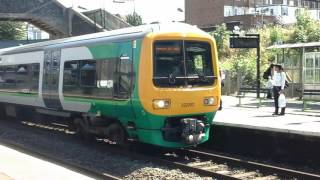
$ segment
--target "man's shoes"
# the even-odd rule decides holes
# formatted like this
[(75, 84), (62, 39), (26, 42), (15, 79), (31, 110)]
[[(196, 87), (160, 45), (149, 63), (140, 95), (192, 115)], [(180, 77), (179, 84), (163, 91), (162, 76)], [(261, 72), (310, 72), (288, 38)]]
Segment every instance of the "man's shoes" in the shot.
[(281, 108), (281, 113), (278, 115), (283, 116), (285, 115), (285, 108)]
[(275, 108), (275, 112), (271, 115), (278, 115), (279, 109), (280, 108)]

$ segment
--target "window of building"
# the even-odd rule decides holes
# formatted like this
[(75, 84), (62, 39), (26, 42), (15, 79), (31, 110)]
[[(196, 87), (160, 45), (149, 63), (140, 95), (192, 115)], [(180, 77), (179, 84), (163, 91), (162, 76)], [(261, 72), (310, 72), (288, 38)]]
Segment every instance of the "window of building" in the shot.
[(316, 2), (309, 2), (309, 8), (312, 9), (316, 9)]
[(290, 0), (289, 2), (289, 6), (295, 6), (295, 1), (294, 0)]
[(281, 8), (282, 16), (287, 16), (288, 14), (288, 7), (286, 6), (282, 6)]
[(301, 10), (301, 8), (300, 10), (299, 8), (295, 10), (295, 16), (298, 16), (300, 14)]
[(309, 8), (309, 1), (303, 1), (303, 5), (305, 8)]

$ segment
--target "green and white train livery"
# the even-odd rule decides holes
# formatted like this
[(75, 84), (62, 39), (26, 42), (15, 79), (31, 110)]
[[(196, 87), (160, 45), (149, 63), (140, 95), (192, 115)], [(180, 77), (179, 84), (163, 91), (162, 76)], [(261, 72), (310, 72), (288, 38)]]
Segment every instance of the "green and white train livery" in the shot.
[(169, 23), (148, 25), (50, 41), (10, 48), (0, 50), (0, 109), (2, 115), (17, 117), (26, 117), (24, 113), (30, 110), (39, 113), (65, 117), (73, 121), (77, 128), (77, 132), (85, 136), (94, 136), (105, 137), (119, 144), (125, 143), (129, 138), (144, 143), (173, 148), (193, 146), (208, 140), (209, 131), (220, 100), (220, 86), (216, 45), (214, 39), (208, 34), (193, 26), (181, 23)]

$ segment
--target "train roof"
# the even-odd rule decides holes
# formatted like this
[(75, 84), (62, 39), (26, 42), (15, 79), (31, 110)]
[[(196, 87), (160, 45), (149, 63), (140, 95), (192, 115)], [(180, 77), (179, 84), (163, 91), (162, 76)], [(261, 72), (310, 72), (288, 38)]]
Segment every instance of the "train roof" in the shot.
[(117, 41), (143, 38), (147, 34), (151, 32), (192, 32), (202, 34), (208, 37), (208, 34), (195, 26), (183, 23), (175, 22), (170, 23), (158, 24), (152, 24), (126, 28), (110, 31), (96, 33), (66, 38), (54, 40), (25, 45), (13, 47), (2, 49), (0, 49), (0, 55), (28, 52), (31, 51), (37, 51), (52, 48), (56, 48), (80, 46), (83, 44), (91, 43), (90, 44), (98, 43), (102, 41), (108, 41), (113, 42)]

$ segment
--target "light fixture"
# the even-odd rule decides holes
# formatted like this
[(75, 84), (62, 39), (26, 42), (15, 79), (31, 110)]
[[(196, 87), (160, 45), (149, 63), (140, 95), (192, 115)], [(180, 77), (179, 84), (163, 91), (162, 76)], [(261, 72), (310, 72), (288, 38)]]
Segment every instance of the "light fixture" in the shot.
[(203, 102), (205, 106), (213, 106), (215, 103), (215, 98), (213, 97), (208, 97), (204, 98), (204, 101)]
[(153, 100), (153, 108), (156, 109), (166, 109), (170, 107), (171, 103), (171, 101), (167, 99), (159, 99), (157, 100)]

